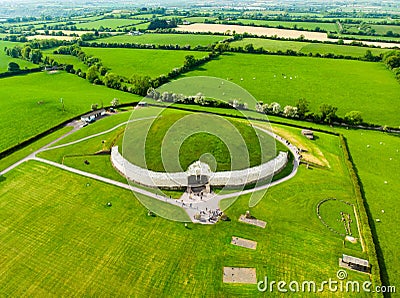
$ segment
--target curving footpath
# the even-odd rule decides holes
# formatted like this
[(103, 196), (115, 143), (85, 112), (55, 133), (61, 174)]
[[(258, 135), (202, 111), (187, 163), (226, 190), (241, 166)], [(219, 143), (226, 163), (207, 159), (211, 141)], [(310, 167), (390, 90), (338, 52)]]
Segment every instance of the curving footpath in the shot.
[(73, 126), (72, 130), (22, 159), (0, 172), (0, 176), (7, 173), (26, 161), (33, 160), (47, 164), (69, 172), (119, 187), (130, 190), (135, 193), (141, 194), (184, 209), (193, 223), (211, 224), (214, 223), (206, 220), (195, 220), (195, 215), (202, 212), (219, 210), (220, 201), (225, 199), (237, 197), (259, 191), (265, 190), (271, 187), (286, 181), (294, 177), (297, 172), (300, 161), (300, 157), (298, 148), (291, 144), (286, 140), (270, 131), (257, 126), (257, 128), (268, 134), (286, 146), (294, 156), (294, 165), (291, 173), (287, 176), (271, 183), (266, 184), (250, 189), (222, 195), (214, 194), (211, 198), (206, 201), (194, 201), (189, 203), (156, 194), (138, 187), (133, 186), (94, 174), (63, 165), (52, 161), (37, 157), (36, 155), (41, 152), (68, 146), (108, 133), (130, 122), (154, 118), (155, 117), (148, 117), (131, 120), (121, 123), (112, 128), (102, 132), (88, 136), (78, 140), (57, 146), (51, 147), (50, 146), (79, 130), (83, 127), (81, 123), (77, 121), (70, 122), (67, 126)]

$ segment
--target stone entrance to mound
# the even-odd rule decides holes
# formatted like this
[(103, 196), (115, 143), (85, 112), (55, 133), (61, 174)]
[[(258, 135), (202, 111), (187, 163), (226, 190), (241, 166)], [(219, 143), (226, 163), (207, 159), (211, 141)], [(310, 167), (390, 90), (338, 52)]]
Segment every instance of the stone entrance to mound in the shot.
[(210, 177), (212, 173), (209, 165), (205, 163), (200, 161), (196, 161), (188, 167), (187, 174), (188, 174), (187, 189), (187, 193), (190, 195), (194, 194), (195, 195), (205, 195), (211, 193), (210, 182)]

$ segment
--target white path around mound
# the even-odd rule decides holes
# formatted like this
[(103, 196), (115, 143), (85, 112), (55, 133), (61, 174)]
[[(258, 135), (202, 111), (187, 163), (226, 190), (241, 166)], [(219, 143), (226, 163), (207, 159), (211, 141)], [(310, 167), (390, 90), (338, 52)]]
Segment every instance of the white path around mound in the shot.
[[(212, 211), (219, 209), (220, 201), (224, 199), (233, 198), (259, 191), (265, 190), (271, 187), (291, 179), (297, 172), (300, 161), (299, 151), (296, 147), (274, 133), (270, 131), (257, 126), (257, 128), (270, 135), (283, 144), (290, 150), (294, 157), (294, 165), (291, 173), (283, 178), (270, 183), (246, 190), (220, 195), (216, 194), (210, 199), (201, 202), (195, 201), (191, 203), (173, 199), (127, 184), (117, 181), (60, 164), (52, 161), (37, 157), (37, 154), (44, 151), (69, 146), (112, 131), (129, 122), (154, 118), (154, 116), (127, 121), (116, 126), (110, 129), (69, 143), (49, 148), (54, 144), (82, 128), (82, 123), (78, 121), (71, 122), (68, 126), (73, 126), (72, 130), (12, 165), (4, 170), (0, 172), (0, 176), (5, 174), (12, 170), (24, 162), (30, 160), (35, 160), (73, 173), (132, 191), (158, 200), (162, 202), (171, 204), (184, 209), (193, 223), (211, 224), (215, 222), (207, 221), (208, 213), (211, 217), (210, 209)], [(205, 218), (203, 217), (201, 221), (194, 219), (195, 215), (201, 211), (205, 212)]]

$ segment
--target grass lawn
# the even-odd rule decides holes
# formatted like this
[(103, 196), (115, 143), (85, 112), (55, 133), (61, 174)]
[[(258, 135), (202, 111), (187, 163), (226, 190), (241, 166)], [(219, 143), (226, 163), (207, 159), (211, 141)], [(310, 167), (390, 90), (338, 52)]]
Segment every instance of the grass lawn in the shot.
[(147, 44), (170, 45), (170, 44), (184, 46), (189, 45), (192, 47), (199, 45), (206, 46), (221, 41), (226, 38), (222, 36), (212, 35), (206, 35), (184, 34), (153, 34), (149, 33), (138, 36), (132, 36), (127, 34), (114, 36), (106, 38), (96, 40), (95, 42), (100, 43), (128, 43)]
[[(7, 137), (0, 140), (0, 151), (17, 144), (39, 133), (75, 116), (89, 111), (91, 104), (95, 103), (109, 105), (113, 98), (119, 98), (121, 103), (139, 101), (141, 97), (107, 88), (103, 86), (95, 86), (76, 76), (61, 72), (56, 74), (38, 73), (1, 79), (0, 98), (0, 104), (1, 110), (0, 115), (0, 134)], [(63, 98), (65, 109), (63, 112), (60, 98)], [(19, 87), (24, 85), (24, 89)]]
[[(400, 168), (400, 136), (390, 135), (380, 132), (349, 130), (344, 133), (347, 137), (353, 159), (356, 164), (358, 172), (362, 182), (370, 211), (374, 222), (372, 229), (376, 230), (384, 258), (390, 285), (400, 285), (400, 268), (399, 253), (400, 241), (396, 232), (400, 223), (400, 218), (398, 215), (400, 211), (400, 203), (398, 193), (400, 186), (400, 177), (398, 169)], [(382, 222), (375, 222), (379, 218)]]
[(332, 53), (338, 55), (350, 56), (357, 57), (363, 57), (368, 49), (376, 56), (389, 50), (385, 49), (371, 48), (362, 47), (339, 45), (316, 43), (301, 42), (291, 41), (284, 41), (274, 40), (255, 38), (245, 38), (245, 39), (238, 41), (233, 42), (230, 44), (234, 47), (244, 47), (248, 44), (252, 44), (256, 48), (262, 47), (267, 50), (272, 51), (285, 51), (289, 49), (292, 50), (304, 53), (318, 53), (323, 54)]
[[(125, 133), (123, 146), (120, 147), (125, 157), (134, 164), (156, 171), (166, 171), (171, 172), (186, 171), (189, 165), (200, 159), (208, 163), (213, 170), (221, 171), (241, 169), (261, 164), (275, 157), (280, 150), (287, 151), (280, 143), (275, 146), (275, 142), (269, 135), (255, 130), (246, 123), (208, 115), (187, 113), (167, 109), (156, 119), (130, 123)], [(209, 154), (213, 155), (211, 159)]]
[(4, 48), (7, 47), (7, 48), (11, 48), (17, 45), (23, 46), (23, 43), (17, 43), (5, 41), (0, 40), (0, 73), (6, 72), (8, 69), (8, 65), (10, 62), (14, 62), (18, 64), (21, 68), (19, 69), (39, 67), (36, 65), (28, 61), (22, 59), (14, 58), (13, 58), (9, 56), (4, 52)]
[(101, 19), (83, 23), (78, 23), (75, 25), (77, 29), (84, 29), (93, 30), (91, 29), (99, 30), (100, 27), (107, 28), (113, 30), (117, 29), (120, 27), (125, 27), (131, 25), (135, 25), (139, 23), (140, 21), (129, 19)]
[[(152, 296), (156, 295), (201, 296), (205, 292), (212, 296), (259, 296), (256, 285), (234, 285), (222, 283), (222, 270), (224, 266), (256, 267), (258, 280), (263, 280), (265, 275), (270, 280), (313, 280), (320, 282), (329, 278), (336, 279), (337, 261), (342, 253), (351, 253), (361, 257), (367, 256), (344, 247), (342, 239), (325, 228), (316, 216), (315, 207), (321, 199), (334, 196), (347, 201), (353, 201), (351, 183), (344, 165), (337, 137), (321, 134), (316, 142), (332, 167), (309, 170), (302, 166), (297, 176), (287, 182), (270, 189), (262, 201), (250, 211), (255, 216), (268, 222), (265, 230), (238, 222), (237, 218), (248, 209), (248, 197), (241, 197), (226, 213), (233, 220), (212, 226), (190, 225), (186, 230), (182, 224), (147, 216), (147, 210), (127, 191), (85, 178), (35, 162), (26, 163), (6, 175), (0, 182), (0, 219), (3, 224), (0, 228), (1, 252), (4, 260), (0, 269), (0, 294), (5, 295), (66, 295), (78, 292), (82, 295)], [(229, 244), (233, 235), (258, 241), (257, 251), (250, 251)], [(367, 275), (348, 271), (349, 280), (369, 280)], [(299, 134), (300, 130), (288, 129), (287, 133)], [(106, 207), (106, 202), (112, 202), (112, 207)], [(334, 293), (323, 293), (330, 297)]]
[(107, 67), (111, 69), (111, 72), (124, 76), (128, 78), (135, 74), (144, 76), (147, 75), (153, 78), (170, 72), (174, 68), (183, 66), (186, 55), (192, 55), (196, 58), (200, 58), (206, 56), (207, 52), (187, 51), (156, 50), (140, 49), (125, 49), (91, 48), (82, 48), (88, 54), (101, 59), (102, 63)]
[(238, 54), (226, 54), (184, 75), (187, 76), (213, 76), (227, 79), (239, 85), (249, 91), (256, 99), (269, 103), (276, 101), (282, 105), (294, 105), (299, 98), (304, 98), (310, 101), (311, 110), (317, 112), (320, 105), (324, 103), (331, 104), (338, 107), (338, 115), (344, 116), (348, 112), (354, 110), (360, 110), (365, 121), (385, 125), (399, 126), (399, 120), (396, 112), (400, 107), (400, 85), (389, 70), (381, 63), (301, 57)]
[(5, 157), (0, 160), (0, 171), (5, 169), (39, 149), (46, 145), (50, 142), (60, 137), (72, 129), (70, 126), (66, 126), (50, 134), (31, 144), (22, 149), (19, 150)]
[(56, 61), (60, 64), (69, 64), (73, 65), (75, 70), (76, 70), (80, 69), (84, 71), (88, 69), (88, 68), (89, 67), (76, 57), (71, 55), (69, 55), (53, 54), (54, 49), (53, 49), (43, 51), (44, 56), (48, 56)]
[(204, 23), (205, 20), (215, 20), (218, 18), (212, 17), (186, 17), (188, 18), (184, 18), (184, 20), (192, 23)]

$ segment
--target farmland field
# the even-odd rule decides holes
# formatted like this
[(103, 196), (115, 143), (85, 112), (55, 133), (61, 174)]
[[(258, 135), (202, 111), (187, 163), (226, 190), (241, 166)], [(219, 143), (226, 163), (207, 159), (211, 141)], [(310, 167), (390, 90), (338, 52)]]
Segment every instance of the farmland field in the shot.
[[(399, 120), (396, 112), (399, 108), (400, 86), (390, 71), (386, 69), (385, 64), (368, 62), (301, 57), (272, 56), (268, 55), (252, 55), (251, 59), (247, 59), (245, 54), (226, 54), (221, 57), (208, 63), (200, 68), (185, 75), (190, 76), (198, 75), (219, 77), (224, 79), (228, 79), (248, 90), (256, 99), (269, 103), (276, 101), (282, 105), (294, 105), (299, 98), (305, 98), (311, 102), (311, 110), (317, 112), (320, 105), (324, 103), (331, 104), (338, 107), (338, 114), (343, 116), (348, 112), (354, 110), (361, 111), (365, 121), (386, 125), (399, 126)], [(364, 104), (366, 99), (370, 99), (368, 105)], [(386, 109), (387, 105), (391, 105), (392, 109)]]
[(183, 66), (186, 55), (192, 55), (196, 58), (200, 58), (206, 56), (206, 52), (177, 51), (163, 50), (133, 49), (123, 49), (93, 48), (82, 48), (88, 54), (101, 59), (102, 63), (107, 67), (111, 69), (111, 72), (130, 78), (133, 74), (142, 75), (147, 75), (151, 77), (155, 77), (169, 73), (174, 68)]
[(38, 66), (26, 60), (15, 58), (13, 58), (9, 56), (4, 52), (4, 48), (6, 47), (11, 48), (19, 44), (22, 48), (23, 43), (16, 43), (5, 41), (1, 41), (0, 39), (0, 73), (5, 72), (6, 72), (8, 68), (8, 64), (11, 62), (16, 62), (20, 67), (20, 69), (37, 67)]
[[(36, 73), (31, 75), (13, 77), (1, 79), (0, 98), (1, 113), (0, 134), (9, 136), (6, 138), (2, 138), (0, 142), (0, 151), (17, 144), (66, 120), (89, 111), (91, 104), (95, 103), (109, 105), (112, 99), (116, 97), (122, 102), (130, 102), (139, 101), (141, 97), (107, 88), (103, 86), (94, 86), (87, 82), (73, 75), (62, 73), (51, 74), (45, 73)], [(61, 97), (64, 101), (65, 111), (62, 110)], [(18, 88), (19, 92), (15, 92), (15, 88)], [(21, 89), (17, 86), (25, 86)], [(52, 89), (47, 87), (52, 85)]]
[(280, 21), (273, 21), (245, 19), (238, 19), (234, 21), (231, 22), (240, 22), (246, 25), (251, 25), (264, 26), (275, 27), (282, 26), (287, 28), (296, 29), (304, 28), (306, 30), (310, 30), (314, 31), (317, 27), (325, 31), (330, 32), (337, 32), (337, 26), (335, 23), (331, 23), (303, 22)]
[[(84, 295), (198, 295), (194, 293), (207, 291), (211, 295), (223, 292), (232, 295), (257, 295), (256, 285), (236, 286), (222, 283), (222, 266), (256, 267), (258, 281), (265, 276), (274, 280), (315, 280), (319, 282), (336, 275), (338, 257), (343, 253), (366, 257), (362, 252), (343, 246), (343, 240), (325, 228), (318, 219), (315, 212), (315, 206), (321, 199), (334, 196), (352, 202), (352, 186), (342, 160), (337, 137), (320, 134), (316, 143), (332, 168), (308, 170), (302, 166), (298, 175), (289, 181), (271, 189), (260, 203), (251, 210), (253, 215), (268, 222), (266, 230), (239, 223), (236, 219), (248, 208), (247, 197), (240, 198), (226, 213), (233, 220), (213, 226), (190, 225), (190, 229), (185, 229), (182, 225), (156, 217), (148, 217), (146, 209), (135, 200), (130, 192), (56, 169), (36, 162), (27, 162), (3, 177), (0, 192), (2, 199), (0, 218), (3, 223), (0, 235), (3, 240), (1, 252), (5, 260), (0, 270), (0, 293), (8, 295), (74, 293), (78, 291)], [(257, 250), (249, 252), (229, 244), (232, 234), (258, 241)], [(362, 274), (348, 271), (351, 280), (364, 280), (369, 278)], [(281, 128), (287, 134), (300, 135), (300, 130)], [(36, 265), (33, 272), (24, 265), (28, 263)], [(158, 287), (154, 287), (153, 279), (157, 279)], [(141, 287), (131, 287), (140, 281)], [(110, 200), (113, 207), (105, 207)], [(10, 229), (16, 232), (9, 235)], [(94, 271), (98, 274), (88, 274)]]
[(131, 25), (135, 25), (139, 23), (140, 23), (140, 21), (129, 19), (100, 19), (102, 20), (97, 20), (83, 23), (79, 23), (75, 25), (78, 29), (95, 29), (99, 30), (101, 28), (100, 27), (112, 29), (113, 30), (118, 29), (118, 27), (123, 27)]
[(290, 41), (283, 41), (266, 39), (256, 38), (245, 38), (245, 39), (233, 42), (231, 44), (232, 47), (237, 47), (239, 46), (244, 47), (248, 44), (253, 44), (254, 48), (262, 47), (267, 50), (272, 51), (285, 51), (289, 49), (292, 50), (304, 53), (318, 53), (323, 54), (332, 53), (338, 55), (350, 56), (357, 57), (363, 57), (368, 49), (375, 55), (389, 51), (386, 49), (370, 48), (355, 46), (336, 45), (332, 44), (313, 43)]
[(71, 55), (53, 54), (54, 49), (53, 49), (43, 51), (44, 56), (48, 56), (56, 61), (60, 64), (69, 64), (74, 65), (74, 69), (76, 70), (80, 69), (85, 71), (89, 67), (76, 57)]
[[(398, 169), (400, 168), (400, 139), (398, 135), (392, 135), (379, 132), (353, 130), (343, 131), (348, 139), (350, 150), (359, 173), (364, 189), (368, 204), (372, 217), (373, 224), (376, 231), (385, 261), (385, 265), (389, 276), (389, 281), (391, 285), (400, 285), (400, 264), (398, 254), (398, 248), (400, 245), (400, 241), (395, 232), (400, 224), (400, 219), (398, 215), (400, 211), (399, 202), (397, 191), (400, 187), (400, 177)], [(382, 222), (375, 222), (379, 218)]]
[(184, 46), (189, 45), (193, 47), (200, 45), (206, 46), (226, 39), (224, 36), (208, 35), (182, 34), (146, 34), (138, 36), (133, 36), (126, 34), (124, 34), (96, 40), (95, 42), (100, 43), (131, 43), (146, 44), (173, 45), (177, 45)]

